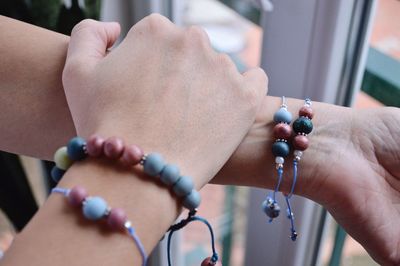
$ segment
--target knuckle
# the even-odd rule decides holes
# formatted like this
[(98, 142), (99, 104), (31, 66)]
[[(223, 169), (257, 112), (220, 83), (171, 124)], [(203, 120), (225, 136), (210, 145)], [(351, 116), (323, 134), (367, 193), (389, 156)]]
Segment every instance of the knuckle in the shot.
[(171, 23), (167, 18), (159, 14), (155, 13), (153, 13), (146, 17), (142, 20), (144, 22), (146, 29), (153, 33), (159, 33), (163, 32), (166, 27)]
[(216, 57), (217, 64), (224, 70), (222, 71), (229, 70), (233, 70), (237, 71), (236, 68), (236, 66), (230, 57), (226, 54), (218, 54)]
[(174, 30), (174, 24), (167, 18), (157, 13), (153, 13), (144, 18), (134, 25), (128, 32), (127, 36), (134, 36), (141, 35), (153, 37), (160, 37), (165, 38), (171, 34)]
[(192, 45), (198, 47), (200, 47), (204, 49), (208, 49), (211, 47), (210, 42), (208, 35), (205, 31), (204, 29), (199, 26), (191, 26), (187, 28), (185, 33), (186, 41)]
[(75, 35), (79, 33), (84, 30), (95, 27), (97, 25), (97, 21), (90, 19), (84, 19), (76, 25), (75, 26), (72, 30), (71, 35)]

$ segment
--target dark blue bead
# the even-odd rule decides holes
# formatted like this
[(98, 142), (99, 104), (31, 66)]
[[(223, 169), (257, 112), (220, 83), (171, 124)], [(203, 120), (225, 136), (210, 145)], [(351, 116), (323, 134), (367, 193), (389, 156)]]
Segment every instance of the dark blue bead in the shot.
[(55, 166), (54, 166), (51, 171), (51, 176), (54, 181), (54, 182), (58, 183), (61, 179), (63, 176), (65, 172), (65, 171)]
[(279, 142), (275, 142), (272, 146), (272, 152), (275, 157), (286, 157), (288, 156), (290, 152), (290, 148), (288, 144), (287, 143), (282, 141), (277, 141)]
[(83, 159), (87, 156), (85, 152), (86, 142), (83, 138), (77, 137), (73, 137), (69, 142), (67, 146), (67, 152), (68, 156), (71, 160), (78, 161)]
[(313, 129), (313, 125), (311, 120), (309, 118), (303, 117), (299, 117), (301, 118), (296, 119), (293, 124), (293, 129), (295, 133), (303, 133), (307, 134), (311, 133)]
[(293, 231), (291, 235), (291, 239), (292, 241), (296, 241), (298, 235), (296, 231)]

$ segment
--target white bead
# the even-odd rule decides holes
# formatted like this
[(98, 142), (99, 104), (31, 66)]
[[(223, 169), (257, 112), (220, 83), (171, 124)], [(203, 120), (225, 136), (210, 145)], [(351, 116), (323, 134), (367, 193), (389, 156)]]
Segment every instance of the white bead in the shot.
[(297, 157), (301, 157), (303, 154), (303, 152), (298, 150), (295, 150), (294, 152), (294, 156)]
[(275, 162), (278, 164), (283, 164), (284, 162), (284, 158), (279, 156), (275, 158)]
[(131, 228), (132, 224), (131, 225), (131, 221), (127, 220), (129, 221), (127, 221), (124, 223), (124, 227), (127, 229)]

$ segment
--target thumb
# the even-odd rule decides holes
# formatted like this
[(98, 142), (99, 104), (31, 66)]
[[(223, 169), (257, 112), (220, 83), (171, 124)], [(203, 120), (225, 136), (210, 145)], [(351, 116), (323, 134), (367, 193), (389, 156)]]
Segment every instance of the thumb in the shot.
[(72, 31), (67, 54), (67, 59), (72, 60), (76, 60), (79, 62), (84, 62), (85, 65), (93, 65), (105, 57), (107, 53), (107, 49), (113, 45), (119, 36), (121, 31), (120, 26), (117, 22), (103, 22), (87, 19), (77, 24)]

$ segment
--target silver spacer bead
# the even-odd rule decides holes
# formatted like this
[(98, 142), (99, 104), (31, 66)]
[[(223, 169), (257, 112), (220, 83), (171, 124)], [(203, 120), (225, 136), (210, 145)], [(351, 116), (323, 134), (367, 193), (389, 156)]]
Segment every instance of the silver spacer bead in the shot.
[(283, 164), (276, 164), (276, 168), (277, 170), (283, 168)]
[(82, 206), (84, 206), (88, 203), (86, 202), (92, 198), (93, 197), (89, 196), (85, 198), (82, 202)]
[(145, 162), (147, 158), (147, 154), (144, 154), (139, 163), (140, 165), (144, 165), (144, 161)]
[(305, 104), (304, 105), (308, 107), (311, 107), (312, 105), (311, 99), (307, 98), (305, 100)]
[(110, 215), (111, 211), (111, 207), (107, 207), (106, 211), (104, 215), (106, 217)]
[(88, 154), (87, 147), (87, 145), (84, 145), (83, 148), (83, 150), (86, 156)]

